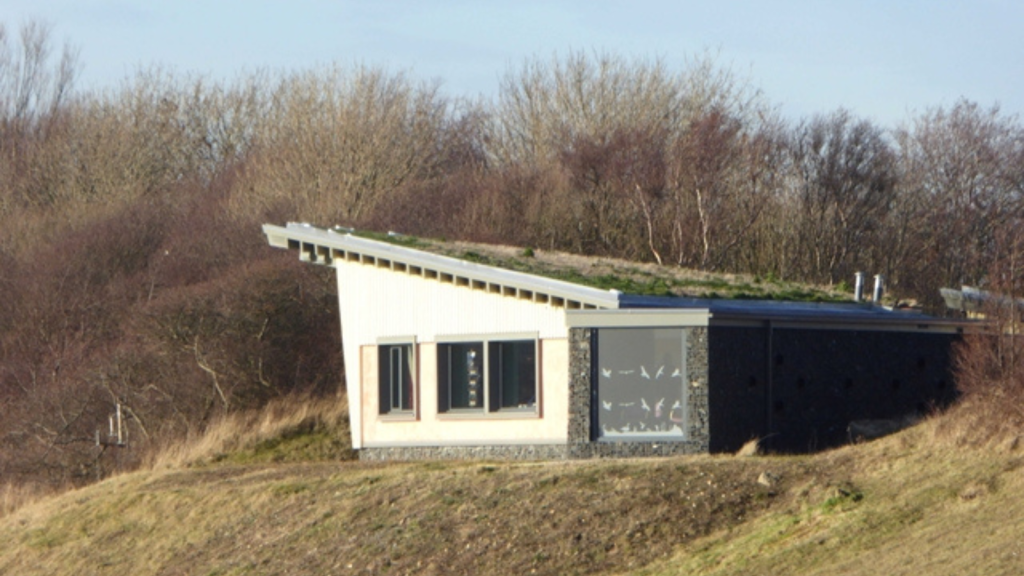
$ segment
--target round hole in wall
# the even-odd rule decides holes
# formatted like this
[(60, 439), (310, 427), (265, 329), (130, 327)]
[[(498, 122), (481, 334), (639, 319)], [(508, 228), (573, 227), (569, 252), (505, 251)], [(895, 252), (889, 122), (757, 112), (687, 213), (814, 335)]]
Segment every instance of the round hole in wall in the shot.
[(946, 384), (945, 380), (939, 380), (937, 383), (936, 388), (939, 390), (945, 390), (946, 386)]

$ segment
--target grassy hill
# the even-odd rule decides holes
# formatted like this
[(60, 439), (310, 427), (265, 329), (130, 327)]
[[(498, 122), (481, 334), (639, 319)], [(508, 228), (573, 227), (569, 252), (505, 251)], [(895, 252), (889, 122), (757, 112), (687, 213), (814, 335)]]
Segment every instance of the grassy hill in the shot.
[(658, 459), (567, 462), (429, 462), (380, 464), (351, 461), (286, 462), (294, 452), (311, 454), (310, 445), (331, 441), (315, 427), (291, 424), (277, 429), (281, 436), (168, 464), (173, 460), (27, 505), (0, 519), (0, 574), (499, 574), (1017, 574), (1024, 571), (1024, 498), (1024, 455), (1016, 441), (981, 448), (958, 446), (947, 415), (886, 439), (809, 456), (701, 456)]

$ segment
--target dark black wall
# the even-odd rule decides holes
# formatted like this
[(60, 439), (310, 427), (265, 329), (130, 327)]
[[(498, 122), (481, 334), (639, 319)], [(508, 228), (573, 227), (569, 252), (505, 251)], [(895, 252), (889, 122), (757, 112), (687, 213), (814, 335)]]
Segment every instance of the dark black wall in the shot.
[(767, 375), (767, 330), (763, 328), (729, 328), (711, 327), (709, 331), (708, 348), (709, 448), (711, 452), (735, 451), (750, 439), (766, 437), (768, 430), (766, 404), (768, 382)]
[(956, 394), (950, 373), (950, 352), (957, 335), (940, 333), (798, 328), (769, 328), (768, 324), (758, 327), (711, 327), (709, 331), (709, 373), (710, 447), (713, 452), (733, 451), (752, 438), (762, 438), (765, 448), (782, 452), (805, 452), (837, 446), (847, 441), (847, 425), (858, 419), (888, 419), (923, 413), (952, 401)]

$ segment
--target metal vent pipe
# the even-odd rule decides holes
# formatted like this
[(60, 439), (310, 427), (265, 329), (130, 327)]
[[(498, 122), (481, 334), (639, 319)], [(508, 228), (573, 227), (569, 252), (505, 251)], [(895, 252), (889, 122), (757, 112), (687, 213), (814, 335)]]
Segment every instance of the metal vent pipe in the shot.
[(859, 302), (863, 301), (864, 291), (864, 285), (865, 273), (859, 271), (855, 273), (854, 301)]
[(874, 303), (880, 303), (882, 298), (884, 287), (884, 276), (881, 274), (876, 274), (874, 277), (875, 281), (874, 286), (873, 299), (872, 297)]

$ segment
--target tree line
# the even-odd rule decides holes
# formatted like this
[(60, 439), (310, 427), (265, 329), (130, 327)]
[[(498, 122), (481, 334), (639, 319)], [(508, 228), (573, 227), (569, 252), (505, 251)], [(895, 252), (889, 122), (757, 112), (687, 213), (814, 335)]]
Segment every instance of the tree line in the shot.
[[(0, 395), (5, 405), (0, 476), (28, 475), (56, 483), (74, 482), (110, 471), (111, 451), (97, 449), (92, 436), (115, 402), (125, 406), (137, 445), (147, 446), (200, 431), (216, 415), (297, 390), (329, 393), (338, 388), (341, 362), (330, 277), (265, 247), (258, 225), (294, 220), (651, 261), (661, 264), (828, 284), (850, 282), (855, 271), (883, 273), (893, 296), (939, 310), (938, 287), (991, 284), (1000, 246), (1019, 236), (1024, 188), (1024, 132), (1018, 118), (967, 100), (918, 112), (899, 126), (882, 127), (843, 108), (796, 121), (784, 118), (763, 93), (706, 54), (681, 63), (578, 52), (509, 68), (492, 99), (452, 98), (438, 85), (379, 68), (330, 66), (295, 72), (249, 74), (232, 81), (216, 81), (157, 68), (139, 71), (118, 86), (86, 93), (74, 90), (79, 64), (73, 49), (54, 47), (47, 27), (31, 23), (13, 34), (0, 26)], [(142, 460), (142, 449), (119, 462)]]

